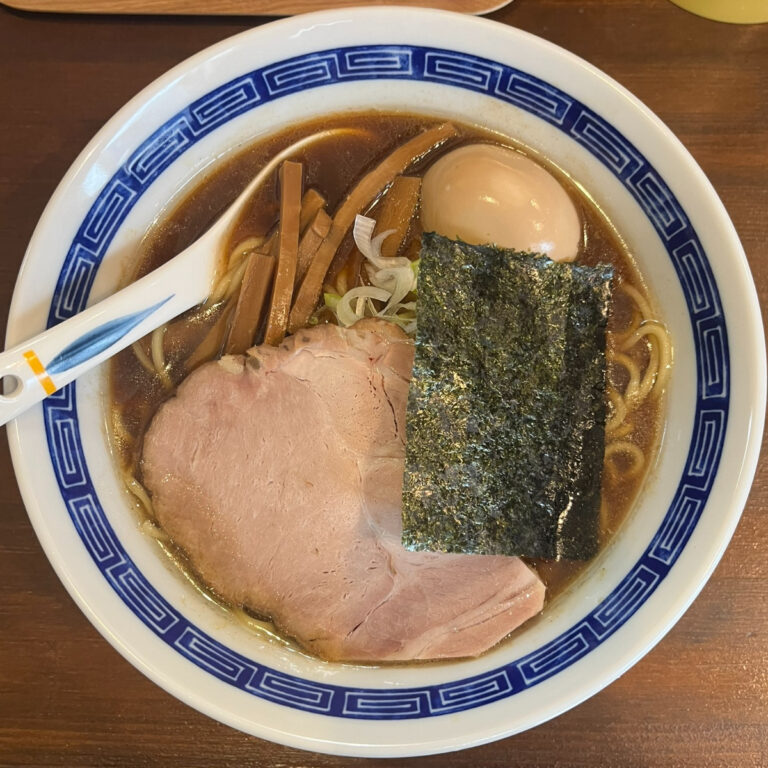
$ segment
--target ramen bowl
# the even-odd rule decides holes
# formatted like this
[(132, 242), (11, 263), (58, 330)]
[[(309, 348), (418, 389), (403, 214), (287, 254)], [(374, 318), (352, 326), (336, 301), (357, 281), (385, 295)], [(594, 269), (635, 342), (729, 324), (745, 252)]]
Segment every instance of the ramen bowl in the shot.
[(54, 569), (85, 614), (122, 655), (164, 689), (210, 717), (259, 737), (314, 751), (361, 756), (397, 756), (433, 753), (470, 747), (528, 729), (567, 710), (604, 687), (644, 655), (671, 628), (705, 583), (734, 532), (754, 473), (764, 415), (765, 357), (756, 296), (737, 235), (708, 180), (670, 131), (626, 90), (577, 57), (528, 34), (485, 20), (434, 11), (379, 8), (334, 11), (282, 20), (229, 39), (189, 59), (146, 88), (101, 130), (66, 174), (38, 223), (19, 277), (9, 317), (8, 345), (62, 320), (117, 289), (145, 231), (206, 171), (255, 139), (316, 116), (367, 109), (403, 110), (477, 124), (516, 139), (564, 170), (597, 201), (633, 253), (674, 341), (674, 364), (666, 398), (666, 415), (658, 457), (637, 503), (619, 533), (576, 582), (532, 623), (480, 658), (447, 663), (371, 666), (322, 662), (250, 631), (186, 581), (138, 523), (105, 435), (106, 372), (97, 370), (55, 394), (8, 426), (14, 466), (31, 521)]

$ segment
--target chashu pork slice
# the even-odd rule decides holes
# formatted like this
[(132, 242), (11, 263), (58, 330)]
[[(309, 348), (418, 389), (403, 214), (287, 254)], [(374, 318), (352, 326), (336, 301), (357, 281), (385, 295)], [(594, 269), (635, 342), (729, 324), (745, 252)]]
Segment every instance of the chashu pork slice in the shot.
[(278, 627), (307, 649), (329, 660), (382, 661), (468, 657), (482, 653), (542, 608), (545, 589), (536, 574), (517, 558), (408, 551), (401, 546), (401, 506), (407, 393), (414, 346), (398, 328), (384, 321), (366, 320), (349, 329), (324, 324), (298, 333), (277, 347), (261, 346), (201, 367), (184, 381), (176, 395), (159, 409), (145, 437), (142, 470), (160, 524), (187, 555), (203, 580), (226, 600), (272, 618)]

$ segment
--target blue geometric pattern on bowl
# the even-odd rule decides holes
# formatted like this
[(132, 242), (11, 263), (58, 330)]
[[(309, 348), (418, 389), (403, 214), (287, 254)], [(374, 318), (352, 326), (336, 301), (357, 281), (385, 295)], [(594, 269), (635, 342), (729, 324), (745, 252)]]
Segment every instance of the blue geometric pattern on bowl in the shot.
[(189, 622), (153, 588), (126, 553), (107, 520), (91, 482), (80, 438), (74, 383), (43, 402), (48, 447), (61, 494), (79, 534), (101, 572), (123, 601), (151, 630), (190, 661), (219, 679), (264, 699), (305, 711), (340, 717), (382, 720), (428, 717), (468, 709), (506, 698), (552, 677), (589, 653), (623, 625), (653, 593), (681, 554), (706, 504), (718, 467), (726, 431), (730, 385), (728, 339), (718, 289), (701, 244), (686, 215), (657, 170), (620, 132), (601, 116), (556, 87), (516, 68), (464, 53), (420, 46), (376, 45), (327, 50), (288, 59), (248, 73), (213, 90), (184, 109), (151, 135), (104, 187), (77, 232), (59, 276), (49, 315), (49, 326), (83, 309), (98, 266), (121, 222), (151, 183), (192, 144), (234, 117), (291, 93), (347, 81), (382, 79), (428, 81), (482, 93), (522, 109), (557, 127), (601, 161), (632, 194), (659, 234), (677, 273), (688, 307), (697, 360), (697, 393), (694, 427), (686, 464), (672, 503), (647, 550), (608, 597), (598, 607), (557, 638), (529, 654), (491, 672), (439, 685), (393, 690), (351, 688), (308, 681), (265, 666), (227, 648)]

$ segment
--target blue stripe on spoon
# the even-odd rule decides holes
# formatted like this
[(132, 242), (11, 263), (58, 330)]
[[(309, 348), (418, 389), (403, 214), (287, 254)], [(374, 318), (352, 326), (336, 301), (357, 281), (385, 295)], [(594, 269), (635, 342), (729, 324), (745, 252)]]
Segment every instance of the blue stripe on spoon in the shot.
[(88, 332), (69, 345), (51, 360), (47, 367), (48, 373), (55, 375), (72, 368), (94, 357), (114, 344), (171, 299), (176, 294), (173, 294), (153, 306), (110, 321)]

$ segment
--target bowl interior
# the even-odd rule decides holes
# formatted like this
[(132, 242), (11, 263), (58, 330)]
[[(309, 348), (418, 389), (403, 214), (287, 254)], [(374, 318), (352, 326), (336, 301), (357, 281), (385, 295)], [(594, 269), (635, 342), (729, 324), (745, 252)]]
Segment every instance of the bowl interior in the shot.
[[(332, 13), (281, 22), (231, 39), (189, 61), (153, 85), (106, 126), (63, 181), (36, 230), (14, 298), (8, 337), (60, 320), (117, 288), (143, 234), (206, 169), (255, 139), (312, 116), (369, 108), (418, 112), (481, 125), (522, 142), (560, 167), (592, 196), (624, 238), (659, 305), (676, 347), (674, 373), (667, 397), (667, 419), (657, 463), (621, 532), (570, 589), (521, 632), (479, 659), (441, 664), (371, 667), (320, 662), (246, 629), (189, 584), (140, 530), (109, 452), (105, 428), (104, 371), (97, 371), (48, 399), (40, 410), (20, 418), (11, 433), (15, 465), (30, 516), (52, 563), (87, 615), (134, 664), (174, 694), (212, 716), (256, 735), (319, 751), (375, 755), (415, 754), (468, 746), (530, 727), (576, 704), (612, 680), (656, 642), (699, 591), (725, 546), (738, 518), (749, 478), (742, 472), (757, 452), (747, 423), (763, 405), (753, 373), (745, 374), (742, 357), (760, 338), (744, 338), (731, 350), (725, 321), (753, 324), (748, 271), (722, 296), (718, 275), (745, 269), (744, 257), (728, 219), (698, 168), (667, 130), (627, 93), (576, 58), (537, 39), (487, 21), (419, 10), (431, 30), (429, 47), (414, 28), (415, 14), (390, 9)], [(713, 495), (723, 494), (728, 514), (711, 513)], [(733, 391), (743, 396), (744, 409), (733, 411)]]

